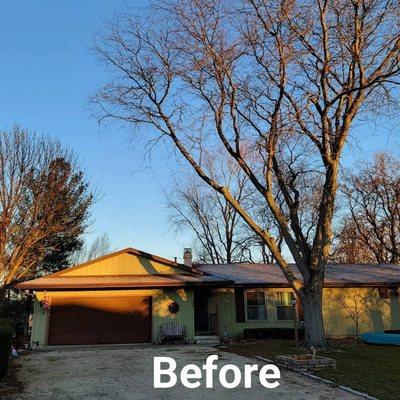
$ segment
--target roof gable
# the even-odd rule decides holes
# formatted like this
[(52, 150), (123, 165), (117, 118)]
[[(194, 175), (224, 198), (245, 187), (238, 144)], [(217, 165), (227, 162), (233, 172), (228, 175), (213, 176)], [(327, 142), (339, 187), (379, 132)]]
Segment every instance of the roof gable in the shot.
[(57, 276), (103, 276), (126, 275), (145, 275), (174, 274), (187, 273), (188, 269), (183, 265), (176, 262), (131, 248), (127, 248), (117, 252), (112, 253), (91, 261), (69, 268), (48, 276), (50, 278)]
[(61, 271), (40, 278), (15, 285), (17, 289), (29, 290), (88, 289), (103, 289), (116, 288), (114, 289), (180, 287), (201, 285), (218, 286), (232, 283), (211, 275), (194, 271), (179, 263), (132, 248), (127, 248)]

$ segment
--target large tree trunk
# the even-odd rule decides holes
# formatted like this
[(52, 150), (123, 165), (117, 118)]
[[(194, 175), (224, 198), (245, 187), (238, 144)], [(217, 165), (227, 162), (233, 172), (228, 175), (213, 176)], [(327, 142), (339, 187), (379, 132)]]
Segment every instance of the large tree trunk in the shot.
[(305, 331), (305, 339), (307, 347), (325, 348), (326, 343), (322, 311), (322, 286), (315, 288), (309, 288), (305, 287), (300, 295), (301, 305), (304, 317)]

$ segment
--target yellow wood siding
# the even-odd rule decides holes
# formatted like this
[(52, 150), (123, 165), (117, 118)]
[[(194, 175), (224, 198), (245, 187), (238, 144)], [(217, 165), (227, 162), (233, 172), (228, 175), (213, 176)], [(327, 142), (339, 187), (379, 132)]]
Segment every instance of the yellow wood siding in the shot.
[(103, 275), (101, 276), (120, 275), (138, 275), (161, 274), (167, 274), (182, 273), (183, 269), (178, 267), (170, 266), (139, 256), (127, 253), (122, 253), (106, 259), (95, 262), (77, 269), (65, 270), (62, 275), (65, 276), (96, 276)]

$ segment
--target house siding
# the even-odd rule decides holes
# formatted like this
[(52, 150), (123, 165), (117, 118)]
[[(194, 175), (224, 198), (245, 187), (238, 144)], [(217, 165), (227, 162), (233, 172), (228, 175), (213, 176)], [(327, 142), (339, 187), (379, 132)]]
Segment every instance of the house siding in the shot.
[[(187, 328), (187, 340), (192, 342), (195, 340), (194, 325), (194, 298), (192, 290), (182, 289), (173, 289), (169, 290), (158, 290), (156, 294), (153, 297), (153, 308), (152, 312), (153, 328), (153, 342), (159, 342), (159, 333), (161, 325), (166, 322), (173, 321), (179, 322)], [(179, 311), (175, 315), (171, 315), (166, 308), (171, 301), (176, 301), (179, 305)]]
[(233, 289), (218, 289), (216, 293), (218, 300), (219, 331), (221, 337), (227, 336), (228, 337), (235, 337), (243, 335), (243, 329), (270, 328), (278, 328), (293, 327), (293, 321), (279, 321), (277, 318), (275, 304), (275, 292), (282, 289), (264, 289), (260, 288), (260, 290), (264, 290), (267, 294), (267, 299), (266, 297), (268, 318), (266, 321), (258, 321), (236, 322), (236, 311), (235, 294)]
[(180, 268), (164, 264), (147, 258), (143, 256), (132, 255), (128, 253), (121, 253), (109, 258), (91, 263), (78, 268), (67, 269), (62, 271), (62, 276), (104, 276), (127, 275), (149, 275), (182, 273), (183, 267)]
[[(359, 325), (359, 334), (369, 331), (381, 331), (389, 329), (400, 329), (400, 299), (380, 299), (378, 289), (374, 288), (325, 288), (323, 294), (323, 310), (325, 329), (327, 337), (343, 337), (354, 336), (356, 332), (355, 324), (339, 299), (346, 299), (348, 303), (346, 307), (350, 310), (355, 307), (354, 300), (358, 298), (362, 314)], [(293, 328), (293, 321), (278, 321), (275, 303), (275, 293), (286, 289), (261, 289), (267, 293), (267, 304), (268, 320), (257, 322), (237, 322), (234, 289), (218, 289), (216, 293), (218, 310), (219, 332), (220, 336), (235, 337), (243, 335), (244, 329), (267, 328)]]
[(44, 311), (40, 304), (39, 300), (43, 299), (43, 296), (40, 296), (41, 299), (35, 298), (34, 302), (33, 321), (31, 335), (31, 344), (35, 346), (39, 346), (41, 347), (46, 345), (47, 341), (48, 316), (48, 313)]
[(392, 329), (400, 329), (400, 299), (396, 298), (380, 299), (378, 288), (324, 288), (323, 305), (323, 312), (326, 334), (330, 337), (343, 337), (354, 336), (356, 333), (356, 325), (350, 315), (351, 314), (359, 316), (359, 334), (370, 331), (377, 332)]
[[(323, 295), (323, 310), (325, 329), (327, 337), (343, 337), (354, 336), (356, 332), (355, 324), (348, 311), (354, 309), (356, 300), (360, 309), (359, 334), (369, 331), (381, 331), (389, 329), (400, 329), (400, 298), (380, 299), (378, 288), (325, 288)], [(47, 292), (46, 298), (76, 296), (84, 297), (97, 296), (103, 297), (116, 296), (152, 296), (152, 342), (157, 344), (161, 325), (165, 322), (174, 320), (183, 324), (187, 330), (187, 338), (190, 342), (195, 340), (194, 324), (194, 300), (193, 291), (189, 289), (158, 289), (156, 290), (123, 290)], [(215, 289), (213, 296), (209, 298), (209, 311), (217, 316), (216, 334), (222, 337), (241, 337), (245, 328), (293, 328), (293, 321), (278, 321), (275, 304), (275, 293), (286, 289), (260, 289), (266, 291), (268, 320), (257, 322), (252, 321), (244, 322), (236, 322), (235, 290), (229, 288), (225, 289)], [(44, 292), (36, 292), (37, 298), (34, 303), (34, 315), (31, 342), (40, 346), (46, 346), (50, 312), (44, 312), (39, 302), (44, 299)], [(176, 315), (169, 314), (167, 307), (170, 301), (176, 301), (181, 307)]]
[[(152, 297), (152, 342), (157, 343), (160, 337), (160, 327), (164, 322), (174, 320), (183, 324), (187, 330), (187, 340), (194, 341), (194, 329), (193, 294), (192, 290), (178, 289), (167, 290), (161, 289), (159, 290), (116, 290), (82, 291), (61, 291), (47, 292), (46, 298), (50, 300), (56, 297), (100, 297), (143, 296), (148, 296)], [(34, 307), (33, 326), (32, 328), (31, 341), (33, 345), (46, 346), (49, 321), (52, 311), (46, 312), (41, 307), (40, 302), (44, 297), (44, 292), (37, 292)], [(180, 306), (177, 314), (173, 315), (168, 313), (167, 306), (172, 301), (176, 301)], [(79, 322), (77, 322), (77, 331), (79, 328)]]

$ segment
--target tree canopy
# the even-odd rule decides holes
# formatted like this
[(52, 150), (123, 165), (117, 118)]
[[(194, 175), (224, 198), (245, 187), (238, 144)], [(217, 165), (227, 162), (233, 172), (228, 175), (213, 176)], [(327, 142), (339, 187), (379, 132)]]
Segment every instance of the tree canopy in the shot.
[(63, 148), (59, 141), (36, 135), (19, 127), (8, 130), (0, 131), (0, 288), (3, 289), (21, 279), (28, 279), (40, 274), (53, 271), (66, 266), (70, 254), (82, 245), (80, 237), (87, 225), (94, 196), (83, 173), (79, 168), (76, 158), (71, 152)]

